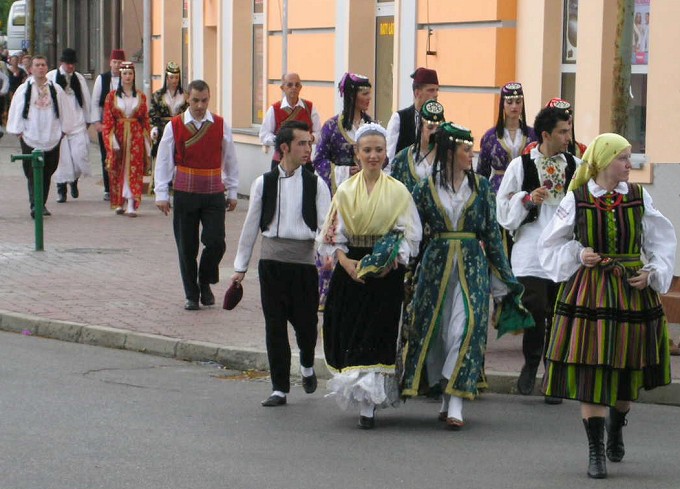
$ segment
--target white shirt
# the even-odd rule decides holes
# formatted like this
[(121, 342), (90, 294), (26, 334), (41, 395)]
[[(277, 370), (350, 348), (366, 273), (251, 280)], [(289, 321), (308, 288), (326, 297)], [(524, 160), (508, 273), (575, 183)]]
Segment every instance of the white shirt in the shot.
[[(81, 130), (86, 129), (87, 125), (90, 121), (90, 109), (91, 97), (87, 83), (83, 75), (75, 71), (71, 76), (74, 76), (78, 78), (82, 96), (82, 108), (77, 100), (75, 95), (72, 91), (69, 93), (65, 92), (65, 96), (68, 101), (74, 117), (74, 127)], [(68, 77), (68, 75), (61, 66), (58, 70), (52, 70), (46, 75), (49, 80), (56, 84), (57, 71)]]
[[(100, 122), (102, 118), (103, 107), (98, 106), (102, 89), (101, 74), (96, 79), (93, 88), (90, 109), (90, 123)], [(111, 79), (110, 90), (115, 90), (118, 88), (120, 81), (120, 77), (111, 75)]]
[[(559, 203), (552, 204), (547, 201), (538, 207), (538, 218), (533, 222), (522, 225), (529, 212), (524, 206), (522, 200), (527, 194), (522, 188), (524, 178), (522, 158), (518, 157), (511, 161), (507, 168), (497, 194), (497, 206), (496, 210), (498, 223), (513, 234), (514, 242), (511, 257), (511, 264), (513, 272), (518, 278), (528, 276), (549, 279), (548, 275), (537, 259), (538, 251), (538, 241), (541, 233), (548, 224), (557, 210)], [(531, 150), (530, 155), (537, 165), (546, 158), (536, 147)], [(564, 154), (553, 156), (566, 167), (567, 162)], [(580, 160), (575, 158), (578, 167)]]
[[(573, 238), (576, 208), (574, 193), (568, 192), (554, 216), (543, 231), (539, 239), (538, 254), (540, 262), (550, 279), (556, 282), (561, 282), (570, 278), (582, 265), (581, 256), (584, 246)], [(666, 293), (670, 287), (673, 275), (677, 240), (672, 223), (656, 209), (648, 192), (643, 188), (644, 213), (642, 220), (642, 251), (647, 262), (642, 269), (650, 272), (648, 284), (659, 293)], [(588, 183), (588, 190), (596, 199), (607, 192), (591, 179)], [(621, 181), (614, 191), (624, 195), (628, 193), (628, 184)]]
[[(300, 167), (288, 178), (280, 165), (277, 168), (279, 172), (277, 200), (275, 207), (274, 218), (269, 227), (261, 235), (271, 238), (280, 238), (300, 240), (314, 240), (323, 223), (330, 206), (331, 199), (329, 190), (323, 179), (317, 178), (316, 206), (317, 216), (317, 232), (312, 231), (304, 221), (302, 214), (303, 177), (301, 172), (308, 171)], [(260, 220), (262, 209), (263, 181), (264, 177), (260, 176), (251, 184), (249, 206), (246, 218), (244, 222), (234, 263), (234, 268), (238, 273), (247, 271), (255, 242), (260, 231)]]
[[(52, 149), (59, 144), (63, 134), (70, 134), (74, 132), (73, 115), (66, 100), (64, 92), (60, 86), (47, 81), (46, 85), (52, 84), (56, 92), (59, 112), (59, 119), (55, 115), (52, 98), (49, 89), (44, 97), (40, 100), (40, 92), (33, 77), (18, 87), (12, 99), (8, 115), (7, 132), (11, 134), (20, 135), (26, 144), (32, 148), (47, 151)], [(32, 90), (30, 106), (27, 119), (23, 118), (25, 96), (27, 88)]]
[[(400, 116), (398, 112), (394, 112), (389, 121), (387, 127), (387, 154), (388, 160), (390, 163), (396, 154), (396, 149), (400, 131)], [(416, 128), (418, 122), (419, 114), (418, 110), (416, 110), (414, 120)]]
[(9, 90), (9, 78), (7, 74), (6, 73), (7, 69), (6, 67), (2, 70), (0, 70), (0, 96), (6, 96)]
[[(269, 146), (275, 146), (275, 140), (276, 120), (273, 106), (270, 106), (266, 113), (259, 131), (259, 138), (262, 145)], [(320, 118), (315, 106), (312, 106), (311, 116), (312, 124), (312, 133), (314, 137), (314, 142), (318, 143), (320, 139), (321, 127)], [(285, 96), (284, 96), (281, 103), (281, 108), (288, 108), (292, 107)], [(295, 105), (307, 110), (301, 99), (298, 99), (298, 103)]]
[[(156, 201), (169, 201), (168, 185), (174, 177), (175, 167), (174, 155), (175, 145), (174, 135), (171, 122), (167, 122), (158, 149), (154, 176)], [(222, 181), (227, 191), (227, 198), (233, 200), (237, 199), (238, 179), (239, 175), (237, 158), (230, 128), (225, 120), (223, 127), (222, 152), (221, 156), (222, 162)], [(184, 124), (194, 123), (198, 129), (206, 121), (215, 122), (210, 111), (206, 111), (205, 117), (200, 121), (194, 119), (189, 110), (185, 110), (183, 117)]]

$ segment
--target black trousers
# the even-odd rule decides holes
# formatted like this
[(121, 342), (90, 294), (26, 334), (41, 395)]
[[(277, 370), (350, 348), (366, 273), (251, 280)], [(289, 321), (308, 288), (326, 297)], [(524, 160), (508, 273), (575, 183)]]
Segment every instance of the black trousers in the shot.
[(303, 367), (312, 367), (314, 363), (314, 352), (317, 340), (318, 306), (319, 301), (318, 282), (318, 273), (315, 265), (288, 263), (271, 260), (260, 260), (258, 267), (262, 308), (265, 320), (267, 353), (269, 362), (273, 389), (286, 393), (290, 391), (290, 379), (291, 351), (288, 336), (287, 323), (290, 322), (295, 332), (298, 347), (300, 351), (300, 362)]
[[(186, 299), (198, 301), (200, 294), (199, 283), (212, 284), (219, 282), (219, 264), (226, 250), (225, 233), (225, 219), (226, 205), (224, 193), (208, 194), (203, 194), (174, 191), (173, 228), (179, 256), (179, 263)], [(200, 265), (197, 261), (199, 246), (199, 229), (200, 231), (200, 241), (204, 246), (200, 259)]]
[(525, 364), (533, 368), (537, 368), (541, 361), (544, 361), (544, 348), (551, 331), (555, 301), (559, 285), (547, 279), (526, 276), (528, 277), (517, 277), (519, 282), (525, 287), (523, 298), (523, 304), (532, 315), (536, 323), (536, 327), (524, 331), (522, 344)]
[(103, 138), (102, 132), (98, 132), (98, 139), (100, 150), (102, 169), (102, 173), (104, 189), (104, 192), (109, 192), (109, 176), (108, 172), (106, 168), (106, 155), (107, 157), (106, 149)]
[[(58, 166), (60, 154), (60, 146), (58, 143), (54, 148), (48, 151), (44, 151), (43, 193), (43, 205), (47, 203), (51, 183), (51, 179)], [(32, 164), (32, 160), (23, 160), (23, 170), (27, 180), (30, 209), (34, 210), (34, 180)], [(31, 154), (34, 149), (26, 144), (23, 139), (20, 139), (21, 148), (23, 154)]]

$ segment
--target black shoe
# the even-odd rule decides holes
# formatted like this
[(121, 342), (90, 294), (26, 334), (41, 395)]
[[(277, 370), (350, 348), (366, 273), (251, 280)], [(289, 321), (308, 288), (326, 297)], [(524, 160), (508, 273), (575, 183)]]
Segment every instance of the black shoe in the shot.
[(199, 306), (198, 301), (189, 299), (188, 298), (185, 302), (184, 309), (187, 310), (200, 310)]
[(531, 395), (534, 389), (536, 379), (536, 375), (538, 366), (533, 367), (526, 364), (522, 368), (517, 383), (517, 388), (520, 394), (525, 395)]
[(106, 201), (110, 201), (110, 193), (108, 192), (104, 192), (103, 196), (103, 200)]
[(361, 429), (373, 429), (375, 426), (375, 417), (371, 417), (361, 416), (360, 414), (359, 420), (357, 426)]
[(276, 395), (273, 394), (266, 399), (267, 400), (262, 401), (261, 405), (265, 407), (273, 407), (282, 406), (286, 404), (287, 400), (285, 396), (283, 397)]
[(551, 396), (545, 396), (544, 399), (545, 404), (552, 405), (558, 405), (563, 403), (563, 399)]
[(624, 413), (619, 411), (612, 407), (609, 410), (609, 415), (606, 420), (605, 427), (607, 432), (606, 455), (609, 460), (616, 463), (621, 461), (625, 454), (625, 448), (622, 435), (622, 428), (627, 425), (626, 412)]
[(603, 479), (607, 477), (606, 462), (604, 442), (605, 418), (601, 417), (592, 417), (587, 419), (583, 419), (583, 423), (587, 434), (589, 446), (589, 462), (587, 474), (590, 478)]
[(65, 183), (57, 183), (57, 194), (58, 196), (56, 202), (59, 203), (65, 203), (67, 200), (67, 184)]
[(35, 211), (36, 210), (32, 209), (31, 208), (30, 213), (31, 218), (35, 219)]
[(43, 209), (43, 216), (50, 216), (52, 215), (50, 211), (45, 207)]
[(305, 393), (310, 394), (315, 392), (317, 388), (318, 380), (317, 382), (317, 377), (315, 373), (310, 376), (302, 376), (302, 385)]
[(79, 196), (79, 192), (77, 184), (78, 184), (78, 180), (75, 180), (75, 181), (71, 183), (71, 194), (72, 198), (77, 199)]
[(212, 292), (209, 284), (199, 284), (200, 290), (200, 298), (201, 304), (206, 306), (210, 306), (215, 304), (215, 298)]

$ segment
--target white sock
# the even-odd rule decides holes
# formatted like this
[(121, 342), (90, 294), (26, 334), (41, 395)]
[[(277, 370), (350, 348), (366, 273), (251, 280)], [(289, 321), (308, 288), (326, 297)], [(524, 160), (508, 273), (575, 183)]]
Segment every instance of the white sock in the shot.
[(361, 416), (372, 418), (374, 415), (374, 404), (367, 401), (363, 401), (361, 404), (360, 413)]
[(448, 417), (457, 419), (463, 421), (462, 411), (463, 407), (463, 399), (459, 397), (455, 396), (451, 396), (450, 399), (448, 409)]
[(313, 375), (314, 374), (314, 370), (313, 367), (301, 367), (301, 372), (302, 376), (307, 377), (309, 377)]
[(135, 211), (134, 206), (134, 199), (127, 199), (127, 207), (126, 212), (131, 213)]
[(440, 410), (440, 412), (448, 412), (450, 399), (452, 397), (448, 394), (443, 394), (442, 397), (442, 404)]
[(272, 392), (272, 395), (283, 398), (287, 397), (286, 396), (286, 394), (280, 391), (276, 391), (276, 390)]

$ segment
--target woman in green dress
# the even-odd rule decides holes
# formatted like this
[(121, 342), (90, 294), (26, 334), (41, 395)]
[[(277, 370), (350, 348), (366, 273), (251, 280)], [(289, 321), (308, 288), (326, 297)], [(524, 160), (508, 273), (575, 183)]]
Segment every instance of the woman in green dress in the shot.
[(472, 170), (472, 136), (468, 129), (447, 122), (441, 125), (435, 137), (437, 148), (433, 175), (416, 186), (413, 195), (423, 226), (430, 228), (431, 236), (416, 271), (414, 297), (407, 309), (403, 330), (405, 340), (403, 373), (401, 387), (403, 397), (416, 396), (421, 382), (426, 381), (430, 387), (440, 384), (444, 393), (438, 418), (454, 430), (463, 427), (463, 399), (473, 399), (477, 396), (484, 360), (489, 320), (489, 299), (491, 293), (497, 303), (496, 307), (498, 335), (534, 326), (530, 313), (521, 306), (522, 287), (513, 275), (503, 247), (495, 212), (495, 196), (486, 178), (476, 175)]

